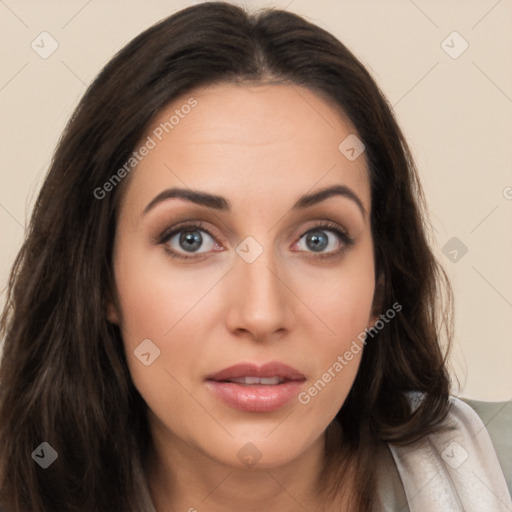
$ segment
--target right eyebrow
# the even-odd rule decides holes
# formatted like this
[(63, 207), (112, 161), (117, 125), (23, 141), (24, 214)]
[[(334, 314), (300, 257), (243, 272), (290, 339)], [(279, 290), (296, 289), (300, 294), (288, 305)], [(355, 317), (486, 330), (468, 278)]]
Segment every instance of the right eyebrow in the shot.
[(144, 209), (143, 214), (146, 214), (158, 204), (169, 199), (178, 198), (186, 200), (202, 206), (222, 211), (230, 211), (231, 207), (229, 201), (224, 197), (204, 192), (178, 188), (171, 188), (163, 191), (154, 198)]

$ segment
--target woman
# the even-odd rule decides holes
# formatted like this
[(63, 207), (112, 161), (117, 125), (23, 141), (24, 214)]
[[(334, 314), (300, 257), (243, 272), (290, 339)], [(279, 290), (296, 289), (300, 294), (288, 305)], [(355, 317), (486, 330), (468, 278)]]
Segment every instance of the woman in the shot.
[[(386, 504), (390, 473), (398, 475), (410, 510), (454, 510), (457, 504), (467, 510), (499, 510), (511, 503), (486, 429), (471, 409), (449, 395), (449, 380), (440, 343), (442, 329), (451, 338), (451, 290), (426, 241), (421, 189), (407, 145), (382, 94), (364, 67), (332, 35), (292, 14), (278, 10), (252, 15), (226, 3), (205, 3), (181, 11), (140, 34), (109, 63), (88, 90), (69, 123), (36, 203), (27, 239), (15, 263), (2, 323), (6, 343), (0, 370), (1, 508), (6, 512), (47, 511), (280, 510), (381, 510)], [(476, 473), (489, 492), (476, 498), (467, 476)], [(444, 283), (448, 303), (439, 302)]]

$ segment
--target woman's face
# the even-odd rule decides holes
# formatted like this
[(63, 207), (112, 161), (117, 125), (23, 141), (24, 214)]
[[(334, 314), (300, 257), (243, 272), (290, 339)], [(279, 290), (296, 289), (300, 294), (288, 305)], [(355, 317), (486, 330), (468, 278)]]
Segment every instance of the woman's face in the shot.
[[(135, 385), (149, 406), (149, 420), (157, 446), (206, 457), (232, 466), (274, 467), (298, 459), (323, 441), (322, 435), (342, 405), (358, 371), (362, 344), (357, 337), (376, 320), (371, 315), (375, 284), (373, 249), (370, 225), (370, 186), (364, 151), (359, 157), (355, 129), (322, 99), (305, 88), (286, 85), (244, 86), (223, 84), (200, 89), (180, 98), (160, 113), (140, 145), (149, 149), (139, 151), (140, 162), (132, 173), (120, 208), (114, 251), (114, 265), (119, 307), (109, 306), (109, 320), (121, 325), (128, 364)], [(318, 191), (337, 186), (337, 193), (317, 195)]]

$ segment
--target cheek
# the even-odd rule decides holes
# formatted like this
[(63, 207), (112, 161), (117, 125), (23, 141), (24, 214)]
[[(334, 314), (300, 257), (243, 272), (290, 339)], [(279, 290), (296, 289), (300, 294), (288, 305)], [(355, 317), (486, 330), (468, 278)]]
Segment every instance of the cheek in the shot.
[(197, 405), (187, 392), (190, 387), (188, 380), (197, 373), (197, 363), (203, 348), (204, 336), (198, 336), (198, 327), (210, 314), (211, 299), (205, 295), (220, 279), (217, 270), (198, 272), (172, 266), (166, 256), (161, 253), (157, 255), (143, 254), (136, 245), (123, 241), (119, 248), (121, 257), (116, 260), (115, 274), (122, 315), (121, 327), (127, 362), (133, 382), (152, 410), (161, 412), (184, 409), (191, 412)]
[(135, 258), (125, 258), (118, 268), (118, 287), (123, 318), (122, 327), (123, 339), (128, 367), (133, 383), (146, 402), (150, 411), (172, 431), (180, 430), (180, 417), (173, 414), (174, 411), (186, 411), (187, 418), (200, 418), (203, 413), (189, 394), (190, 384), (187, 380), (196, 370), (198, 355), (202, 349), (190, 338), (198, 324), (194, 316), (195, 310), (201, 310), (201, 298), (204, 294), (208, 284), (203, 281), (197, 288), (190, 287), (190, 278), (186, 280), (181, 275), (165, 275), (160, 267), (146, 263), (138, 264)]
[(369, 244), (366, 248), (346, 259), (345, 264), (329, 273), (321, 275), (315, 270), (316, 276), (311, 275), (302, 281), (301, 294), (307, 298), (307, 303), (316, 316), (309, 314), (309, 321), (304, 317), (302, 321), (303, 326), (310, 326), (309, 340), (314, 340), (316, 364), (314, 377), (298, 400), (304, 406), (304, 418), (308, 418), (312, 421), (320, 417), (334, 417), (344, 402), (357, 374), (364, 347), (364, 339), (365, 329), (371, 325), (371, 312), (375, 287), (372, 255)]
[(296, 290), (298, 295), (310, 309), (310, 321), (303, 320), (304, 325), (313, 325), (312, 320), (316, 317), (316, 323), (323, 333), (321, 340), (325, 347), (342, 348), (345, 343), (369, 326), (375, 286), (374, 262), (373, 258), (371, 240), (365, 238), (356, 249), (346, 254), (344, 258), (338, 265), (322, 268), (312, 266), (301, 268), (300, 279), (296, 280), (297, 285)]
[(333, 289), (328, 300), (324, 298), (316, 303), (318, 314), (329, 329), (322, 325), (316, 327), (316, 334), (311, 338), (315, 340), (315, 349), (313, 353), (309, 347), (309, 352), (315, 359), (315, 370), (306, 388), (298, 397), (304, 421), (313, 426), (317, 435), (335, 417), (345, 400), (357, 375), (364, 347), (364, 335), (369, 319), (373, 286), (362, 287), (355, 290), (347, 284), (347, 287)]
[(122, 314), (122, 320), (126, 341), (134, 343), (145, 338), (166, 339), (171, 338), (175, 329), (181, 322), (192, 314), (207, 292), (220, 279), (217, 270), (198, 272), (172, 263), (162, 251), (155, 251), (145, 254), (138, 254), (138, 249), (134, 243), (132, 248), (124, 247), (124, 257), (120, 258), (116, 266), (116, 279)]

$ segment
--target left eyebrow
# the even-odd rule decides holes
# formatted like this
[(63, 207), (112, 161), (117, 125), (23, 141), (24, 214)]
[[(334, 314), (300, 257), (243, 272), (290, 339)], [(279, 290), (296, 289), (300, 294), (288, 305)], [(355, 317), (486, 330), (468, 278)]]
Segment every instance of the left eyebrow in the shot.
[(361, 200), (353, 190), (344, 185), (334, 185), (303, 196), (296, 202), (292, 208), (294, 210), (306, 208), (316, 204), (336, 195), (348, 198), (354, 202), (362, 213), (363, 217), (366, 217), (367, 212)]
[[(178, 198), (192, 202), (196, 204), (221, 211), (231, 212), (231, 207), (230, 203), (225, 197), (204, 192), (178, 188), (171, 188), (165, 190), (160, 193), (147, 205), (143, 211), (143, 215), (146, 214), (158, 204), (169, 199)], [(361, 200), (353, 190), (344, 185), (334, 185), (300, 197), (293, 206), (291, 210), (301, 210), (312, 206), (334, 196), (341, 196), (352, 200), (357, 206), (365, 218), (366, 216), (366, 210)]]

